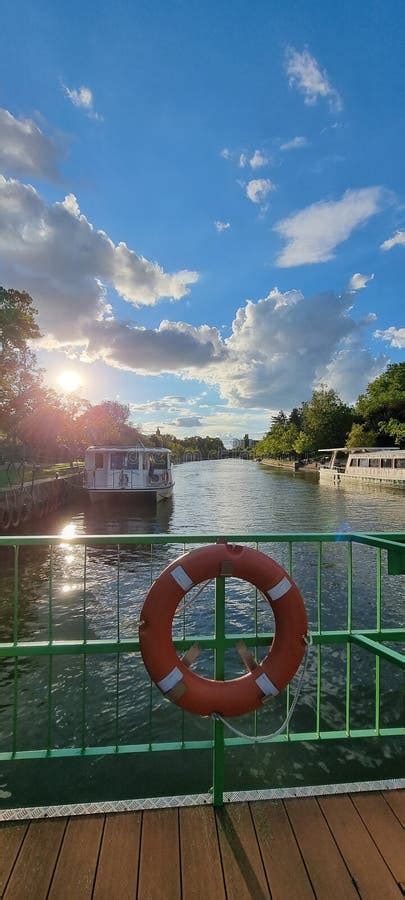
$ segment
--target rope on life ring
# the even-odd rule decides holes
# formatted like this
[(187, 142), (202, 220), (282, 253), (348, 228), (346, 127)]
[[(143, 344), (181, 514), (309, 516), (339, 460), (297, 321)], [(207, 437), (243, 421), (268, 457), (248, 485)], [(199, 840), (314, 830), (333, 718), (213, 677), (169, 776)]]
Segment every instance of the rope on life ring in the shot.
[[(275, 561), (261, 552), (242, 546), (219, 543), (190, 551), (168, 566), (150, 588), (142, 609), (139, 630), (141, 652), (146, 669), (165, 697), (186, 710), (202, 716), (238, 716), (259, 708), (267, 699), (280, 693), (291, 681), (306, 654), (308, 625), (303, 598), (297, 586), (285, 570)], [(227, 681), (218, 681), (201, 677), (190, 669), (200, 650), (195, 644), (182, 659), (178, 657), (172, 639), (172, 621), (178, 605), (191, 588), (222, 575), (243, 579), (256, 586), (273, 611), (275, 623), (275, 634), (270, 650), (259, 665), (243, 644), (237, 648), (247, 670), (247, 674)]]

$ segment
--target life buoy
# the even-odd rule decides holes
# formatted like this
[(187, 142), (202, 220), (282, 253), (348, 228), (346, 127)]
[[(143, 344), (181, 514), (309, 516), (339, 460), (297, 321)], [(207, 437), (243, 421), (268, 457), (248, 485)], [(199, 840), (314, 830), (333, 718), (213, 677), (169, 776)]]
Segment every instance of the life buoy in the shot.
[[(208, 716), (215, 713), (225, 716), (237, 716), (259, 708), (268, 697), (280, 693), (292, 679), (304, 656), (308, 623), (302, 596), (296, 584), (279, 564), (265, 554), (247, 547), (218, 543), (186, 553), (168, 566), (150, 588), (142, 609), (139, 630), (141, 655), (149, 675), (166, 697), (184, 709), (202, 716)], [(178, 658), (172, 639), (172, 623), (175, 612), (181, 600), (192, 587), (221, 575), (225, 575), (243, 579), (256, 586), (273, 610), (275, 622), (275, 636), (268, 654), (259, 665), (250, 657), (249, 673), (225, 682), (205, 678), (190, 670), (189, 658)]]

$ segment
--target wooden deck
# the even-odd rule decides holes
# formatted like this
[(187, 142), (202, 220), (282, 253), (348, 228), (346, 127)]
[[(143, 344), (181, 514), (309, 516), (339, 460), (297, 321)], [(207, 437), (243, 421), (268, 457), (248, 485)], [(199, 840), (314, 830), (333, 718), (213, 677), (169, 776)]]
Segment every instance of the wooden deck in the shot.
[(334, 898), (402, 898), (405, 892), (405, 790), (277, 801), (267, 801), (229, 805), (216, 812), (209, 806), (34, 821), (0, 826), (0, 895), (8, 900), (88, 900), (124, 900), (137, 897), (141, 900), (198, 900), (251, 899), (307, 900), (314, 897), (330, 900)]

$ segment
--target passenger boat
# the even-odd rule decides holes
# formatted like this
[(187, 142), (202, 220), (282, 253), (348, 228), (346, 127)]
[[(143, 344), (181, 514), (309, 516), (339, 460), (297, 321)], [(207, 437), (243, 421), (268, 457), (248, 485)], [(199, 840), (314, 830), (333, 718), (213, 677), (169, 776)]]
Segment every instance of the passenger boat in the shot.
[(342, 448), (329, 448), (318, 451), (324, 454), (331, 454), (327, 462), (320, 465), (320, 482), (339, 484), (343, 482), (379, 484), (405, 488), (405, 451), (397, 448), (372, 447), (362, 447), (349, 449), (344, 447)]
[(85, 454), (84, 486), (92, 501), (104, 500), (115, 496), (120, 497), (150, 496), (158, 502), (170, 498), (173, 493), (174, 484), (170, 450), (163, 448), (150, 448), (141, 445), (133, 447), (88, 447)]

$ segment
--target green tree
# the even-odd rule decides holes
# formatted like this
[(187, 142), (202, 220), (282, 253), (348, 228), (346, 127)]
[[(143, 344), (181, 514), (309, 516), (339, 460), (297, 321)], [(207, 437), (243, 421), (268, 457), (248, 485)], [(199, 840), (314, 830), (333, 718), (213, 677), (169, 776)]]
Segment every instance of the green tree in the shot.
[(388, 423), (382, 423), (385, 431), (390, 437), (394, 439), (394, 443), (399, 446), (403, 446), (405, 443), (405, 422), (401, 422), (397, 419), (391, 418)]
[(401, 423), (405, 423), (405, 362), (389, 364), (386, 370), (369, 384), (365, 393), (359, 396), (356, 406), (355, 412), (363, 418), (367, 426), (388, 434), (386, 427), (391, 418)]
[(353, 412), (339, 397), (335, 391), (322, 385), (318, 390), (314, 390), (311, 398), (308, 402), (303, 404), (302, 423), (302, 430), (306, 433), (311, 449), (315, 450), (335, 446), (345, 446), (346, 436), (353, 422)]
[(367, 429), (363, 423), (354, 423), (347, 437), (346, 444), (347, 448), (366, 447), (375, 447), (377, 440), (377, 436), (375, 432)]
[(28, 293), (0, 287), (0, 430), (11, 443), (16, 443), (20, 422), (28, 415), (32, 413), (38, 403), (43, 400), (45, 393), (42, 383), (41, 373), (38, 369), (35, 355), (29, 346), (29, 342), (41, 336), (36, 319), (37, 311), (34, 307), (32, 299)]

